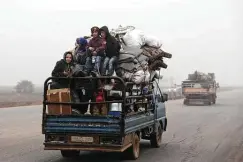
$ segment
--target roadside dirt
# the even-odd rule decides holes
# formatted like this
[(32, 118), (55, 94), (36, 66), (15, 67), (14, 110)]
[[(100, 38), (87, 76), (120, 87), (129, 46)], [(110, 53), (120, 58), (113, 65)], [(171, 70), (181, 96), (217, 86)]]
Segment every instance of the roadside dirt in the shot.
[(41, 104), (42, 100), (42, 94), (23, 94), (9, 93), (0, 93), (0, 108), (4, 108), (13, 107), (22, 106), (37, 105)]

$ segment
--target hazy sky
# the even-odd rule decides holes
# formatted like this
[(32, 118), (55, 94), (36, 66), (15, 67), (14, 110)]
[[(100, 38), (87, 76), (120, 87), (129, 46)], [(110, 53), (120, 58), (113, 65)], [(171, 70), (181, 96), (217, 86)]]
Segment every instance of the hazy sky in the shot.
[(94, 0), (90, 1), (80, 0), (2, 0), (0, 4), (0, 38), (1, 60), (0, 67), (2, 70), (1, 74), (0, 85), (13, 85), (21, 79), (28, 79), (32, 81), (36, 84), (43, 84), (44, 79), (49, 76), (57, 60), (61, 59), (64, 52), (73, 48), (74, 42), (77, 37), (90, 34), (90, 28), (95, 25), (101, 26), (106, 25), (110, 28), (116, 27), (119, 25), (132, 25), (149, 33), (158, 36), (163, 42), (163, 48), (174, 55), (171, 61), (167, 59), (168, 69), (162, 71), (165, 76), (173, 76), (178, 83), (187, 77), (187, 74), (197, 70), (204, 72), (216, 72), (216, 78), (221, 85), (243, 84), (242, 44), (243, 40), (243, 0), (124, 0), (120, 1), (114, 0)]

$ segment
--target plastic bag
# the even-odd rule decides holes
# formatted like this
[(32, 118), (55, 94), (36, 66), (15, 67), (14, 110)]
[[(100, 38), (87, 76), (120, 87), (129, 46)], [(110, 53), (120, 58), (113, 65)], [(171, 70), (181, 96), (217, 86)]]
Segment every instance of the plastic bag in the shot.
[(135, 84), (148, 83), (149, 83), (150, 79), (150, 72), (149, 74), (148, 70), (144, 71), (142, 70), (141, 70), (137, 71), (137, 72), (133, 74), (131, 81), (135, 83)]
[(146, 34), (144, 36), (145, 40), (145, 44), (151, 47), (160, 48), (161, 48), (162, 44), (162, 41), (156, 37), (152, 35)]
[(126, 44), (126, 46), (132, 47), (130, 46), (136, 46), (140, 47), (144, 45), (145, 45), (145, 39), (144, 32), (143, 32), (140, 30), (134, 29), (136, 30), (128, 31), (123, 37), (123, 39)]

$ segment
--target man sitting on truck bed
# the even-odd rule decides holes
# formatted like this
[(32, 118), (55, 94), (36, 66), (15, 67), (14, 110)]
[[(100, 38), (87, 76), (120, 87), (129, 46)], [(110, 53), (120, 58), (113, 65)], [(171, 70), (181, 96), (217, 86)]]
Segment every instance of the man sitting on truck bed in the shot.
[(78, 65), (82, 65), (82, 69), (84, 69), (84, 66), (86, 61), (87, 55), (87, 49), (86, 51), (88, 43), (86, 39), (82, 37), (79, 38), (77, 38), (75, 44), (75, 48), (73, 52), (74, 59), (75, 63), (80, 64)]
[(86, 39), (82, 37), (79, 38), (77, 38), (75, 43), (75, 47), (73, 51), (72, 51), (74, 59), (75, 66), (73, 76), (82, 77), (82, 76), (86, 76), (86, 73), (83, 71), (87, 68), (85, 67), (88, 55), (87, 52), (87, 45), (88, 43)]

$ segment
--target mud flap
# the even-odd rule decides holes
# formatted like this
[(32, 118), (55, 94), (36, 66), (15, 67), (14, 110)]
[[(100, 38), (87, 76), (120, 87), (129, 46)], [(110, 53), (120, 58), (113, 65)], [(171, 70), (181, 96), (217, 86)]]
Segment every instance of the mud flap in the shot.
[(166, 131), (167, 125), (167, 118), (165, 118), (165, 119), (164, 123), (165, 121), (163, 128), (164, 131)]

